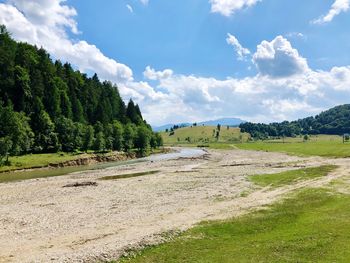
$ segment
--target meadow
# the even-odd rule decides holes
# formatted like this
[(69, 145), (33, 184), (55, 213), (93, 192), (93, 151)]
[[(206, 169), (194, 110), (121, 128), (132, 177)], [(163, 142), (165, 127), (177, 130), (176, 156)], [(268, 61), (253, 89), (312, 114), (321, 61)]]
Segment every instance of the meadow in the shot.
[[(350, 223), (348, 219), (350, 215), (350, 194), (339, 194), (334, 187), (330, 186), (326, 188), (303, 189), (293, 193), (285, 200), (274, 204), (265, 209), (259, 210), (243, 216), (223, 221), (204, 222), (178, 236), (168, 243), (149, 247), (140, 252), (135, 252), (132, 256), (123, 258), (119, 261), (124, 263), (155, 262), (249, 262), (350, 262)], [(265, 178), (263, 182), (257, 181), (258, 185), (270, 185), (278, 187), (293, 182), (298, 178), (308, 179), (323, 176), (336, 168), (320, 166), (307, 171), (303, 169), (293, 171), (292, 175), (288, 172), (277, 176)], [(292, 178), (293, 179), (281, 182), (280, 177)]]
[(120, 262), (144, 262), (170, 262), (260, 262), (350, 262), (350, 223), (348, 219), (350, 215), (350, 196), (338, 194), (322, 189), (308, 189), (300, 192), (280, 203), (273, 205), (267, 210), (258, 211), (242, 217), (225, 221), (204, 223), (186, 232), (171, 242), (144, 250), (134, 258), (125, 258)]
[(296, 155), (303, 156), (312, 156), (335, 157), (350, 157), (350, 142), (344, 143), (341, 136), (320, 135), (310, 136), (309, 140), (305, 141), (302, 137), (292, 138), (288, 138), (276, 140), (259, 141), (255, 142), (251, 142), (240, 144), (236, 144), (235, 146), (240, 149), (249, 150), (254, 150), (272, 152), (283, 152)]
[(175, 130), (173, 135), (165, 132), (161, 133), (165, 145), (170, 146), (205, 147), (216, 149), (234, 149), (253, 150), (271, 152), (283, 152), (294, 155), (305, 156), (313, 156), (334, 157), (339, 158), (346, 157), (350, 157), (350, 142), (344, 143), (342, 136), (332, 135), (313, 135), (308, 137), (308, 140), (304, 140), (303, 136), (260, 141), (255, 141), (250, 139), (250, 135), (246, 133), (242, 133), (239, 128), (233, 128), (221, 127), (220, 135), (218, 139), (214, 136), (216, 129), (214, 126), (199, 126), (195, 127), (186, 127)]
[(193, 127), (188, 127), (176, 129), (172, 135), (170, 132), (162, 132), (161, 134), (165, 145), (205, 145), (203, 146), (226, 144), (231, 144), (245, 142), (250, 138), (250, 135), (246, 133), (241, 133), (240, 129), (238, 128), (222, 126), (220, 130), (220, 135), (218, 139), (216, 137), (217, 127), (213, 126), (191, 126)]

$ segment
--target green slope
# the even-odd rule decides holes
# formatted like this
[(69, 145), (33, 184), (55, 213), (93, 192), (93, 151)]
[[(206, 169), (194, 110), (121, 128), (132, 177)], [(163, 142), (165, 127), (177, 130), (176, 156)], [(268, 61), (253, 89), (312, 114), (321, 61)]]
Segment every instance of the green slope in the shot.
[(205, 145), (211, 143), (235, 143), (246, 142), (250, 136), (246, 133), (241, 133), (240, 128), (228, 128), (225, 126), (221, 127), (219, 136), (218, 140), (216, 137), (217, 127), (213, 126), (197, 126), (195, 127), (188, 127), (176, 129), (173, 134), (170, 132), (162, 132), (161, 134), (163, 138), (164, 143), (169, 145), (184, 144), (190, 144)]

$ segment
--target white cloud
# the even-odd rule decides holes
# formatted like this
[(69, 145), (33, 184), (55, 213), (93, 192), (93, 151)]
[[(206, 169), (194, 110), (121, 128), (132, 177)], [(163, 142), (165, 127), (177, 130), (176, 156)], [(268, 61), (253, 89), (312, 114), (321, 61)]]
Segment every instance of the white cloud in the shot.
[(244, 8), (250, 7), (262, 0), (208, 0), (211, 5), (211, 12), (215, 13), (219, 13), (225, 16), (231, 16), (235, 12)]
[(334, 18), (334, 17), (338, 15), (342, 12), (346, 12), (349, 10), (350, 6), (350, 0), (335, 0), (331, 8), (327, 14), (313, 21), (312, 22), (312, 23), (317, 24), (322, 24), (331, 22)]
[(291, 76), (297, 74), (305, 73), (309, 68), (306, 59), (300, 56), (297, 50), (293, 48), (288, 40), (281, 36), (277, 36), (272, 42), (264, 41), (259, 45), (258, 45), (256, 53), (253, 56), (253, 61), (257, 68), (260, 74), (278, 78)]
[(242, 79), (231, 78), (223, 80), (199, 77), (191, 75), (180, 75), (174, 74), (166, 78), (160, 78), (156, 88), (164, 90), (162, 97), (154, 103), (142, 103), (145, 117), (153, 124), (163, 124), (169, 122), (199, 121), (210, 118), (235, 116), (249, 121), (270, 122), (275, 121), (292, 120), (316, 114), (321, 111), (340, 104), (347, 103), (350, 96), (350, 67), (338, 67), (328, 71), (308, 71), (303, 74), (295, 75), (277, 79), (270, 76), (259, 75)]
[(127, 4), (126, 6), (128, 10), (132, 13), (133, 13), (133, 9), (131, 5)]
[(145, 78), (149, 79), (150, 80), (156, 80), (168, 78), (173, 75), (173, 71), (169, 69), (166, 69), (162, 71), (156, 71), (152, 68), (149, 66), (147, 66), (143, 74)]
[(250, 53), (249, 49), (243, 47), (239, 42), (236, 37), (229, 33), (228, 32), (226, 40), (229, 45), (233, 46), (238, 56), (239, 61), (240, 60), (243, 60), (246, 56), (250, 54)]
[(20, 0), (10, 0), (5, 3), (0, 3), (0, 24), (4, 24), (12, 34), (14, 38), (21, 41), (25, 41), (38, 46), (43, 46), (51, 54), (56, 58), (69, 62), (75, 65), (82, 71), (93, 71), (99, 74), (102, 79), (107, 79), (117, 82), (123, 82), (132, 80), (132, 70), (127, 66), (107, 57), (95, 46), (90, 44), (85, 41), (74, 41), (69, 38), (66, 29), (76, 34), (78, 33), (77, 24), (74, 18), (77, 14), (75, 9), (65, 5), (65, 1), (61, 0), (40, 0), (36, 1)]

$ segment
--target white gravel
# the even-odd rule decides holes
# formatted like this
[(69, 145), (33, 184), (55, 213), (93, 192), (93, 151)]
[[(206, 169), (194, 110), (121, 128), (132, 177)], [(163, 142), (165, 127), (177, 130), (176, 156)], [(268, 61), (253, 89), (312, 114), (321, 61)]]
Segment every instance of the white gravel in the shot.
[[(160, 241), (162, 232), (174, 230), (184, 230), (203, 220), (225, 218), (242, 214), (252, 209), (272, 202), (278, 197), (292, 189), (286, 188), (278, 192), (255, 188), (247, 179), (248, 174), (273, 173), (288, 169), (296, 169), (302, 166), (311, 166), (336, 162), (344, 165), (349, 162), (341, 159), (329, 160), (315, 157), (311, 158), (300, 158), (277, 153), (270, 153), (235, 150), (229, 151), (218, 151), (210, 150), (206, 158), (196, 158), (139, 163), (101, 170), (84, 172), (63, 176), (0, 184), (0, 262), (92, 262), (103, 259), (117, 258), (128, 249)], [(97, 179), (104, 176), (155, 170), (160, 170), (157, 174), (111, 181), (103, 181)], [(87, 181), (97, 182), (98, 186), (63, 188), (64, 185)]]

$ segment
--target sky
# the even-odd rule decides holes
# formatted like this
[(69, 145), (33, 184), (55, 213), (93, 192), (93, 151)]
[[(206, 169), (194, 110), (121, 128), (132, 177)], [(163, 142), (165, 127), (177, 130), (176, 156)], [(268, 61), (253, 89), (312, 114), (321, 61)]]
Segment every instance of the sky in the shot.
[(269, 123), (275, 121), (292, 120), (317, 114), (334, 106), (350, 102), (350, 0), (139, 0), (0, 0), (0, 24), (5, 24), (15, 39), (44, 47), (54, 59), (69, 62), (77, 69), (90, 75), (96, 72), (102, 80), (108, 80), (118, 85), (120, 93), (126, 101), (131, 98), (139, 104), (146, 120), (153, 125), (186, 122), (195, 122), (225, 117), (238, 117), (248, 121)]

